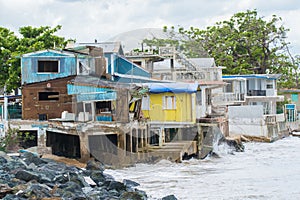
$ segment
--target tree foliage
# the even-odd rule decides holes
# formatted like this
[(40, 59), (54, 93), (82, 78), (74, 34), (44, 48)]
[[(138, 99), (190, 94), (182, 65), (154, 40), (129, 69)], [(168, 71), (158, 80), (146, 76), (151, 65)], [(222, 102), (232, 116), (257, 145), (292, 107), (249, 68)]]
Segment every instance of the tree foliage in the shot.
[(167, 26), (163, 26), (163, 30), (166, 34), (167, 32), (168, 38), (165, 39), (159, 38), (154, 37), (153, 39), (145, 39), (141, 42), (147, 45), (154, 53), (158, 53), (159, 49), (159, 47), (173, 47), (178, 51), (182, 52), (189, 58), (204, 57), (208, 57), (207, 53), (202, 46), (201, 41), (197, 41), (193, 39), (188, 37), (180, 31), (184, 30), (180, 26), (179, 31), (179, 32), (176, 31), (174, 26), (172, 26), (169, 30)]
[[(274, 15), (267, 19), (259, 16), (256, 10), (248, 10), (245, 12), (240, 12), (235, 14), (228, 20), (221, 21), (204, 29), (193, 27), (186, 29), (179, 27), (177, 31), (183, 35), (183, 40), (178, 42), (181, 46), (181, 48), (187, 57), (213, 57), (218, 66), (224, 66), (223, 74), (254, 74), (279, 73), (283, 75), (279, 81), (280, 87), (299, 87), (298, 79), (299, 75), (298, 67), (300, 63), (299, 57), (291, 55), (288, 48), (288, 44), (286, 36), (289, 30), (282, 25), (282, 19)], [(174, 32), (174, 26), (168, 29)], [(164, 27), (164, 31), (168, 28)]]
[(217, 22), (215, 26), (206, 27), (206, 31), (191, 27), (187, 30), (181, 30), (181, 32), (198, 41), (201, 41), (203, 46), (210, 56), (214, 57), (218, 65), (222, 65), (226, 67), (223, 73), (230, 74), (234, 74), (257, 73), (262, 74), (274, 71), (272, 70), (279, 68), (273, 64), (279, 64), (278, 59), (281, 59), (281, 52), (286, 48), (287, 44), (285, 40), (288, 29), (284, 28), (283, 25), (278, 25), (282, 19), (274, 14), (270, 20), (266, 20), (262, 17), (259, 17), (256, 10), (250, 11), (245, 12), (240, 12), (235, 14), (228, 20)]
[(27, 26), (19, 28), (20, 37), (17, 37), (13, 32), (6, 28), (0, 26), (0, 87), (3, 88), (6, 84), (6, 90), (9, 92), (16, 88), (20, 87), (21, 71), (20, 57), (22, 54), (45, 49), (64, 48), (68, 40), (64, 40), (66, 39), (55, 35), (56, 32), (61, 29), (60, 25), (53, 28), (47, 26), (35, 27)]

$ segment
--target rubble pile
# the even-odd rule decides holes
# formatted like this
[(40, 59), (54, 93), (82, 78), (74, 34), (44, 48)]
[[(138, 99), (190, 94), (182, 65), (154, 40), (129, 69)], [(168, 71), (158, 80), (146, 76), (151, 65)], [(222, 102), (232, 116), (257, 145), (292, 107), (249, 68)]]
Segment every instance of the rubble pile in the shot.
[(130, 180), (123, 180), (123, 182), (118, 182), (111, 176), (104, 173), (104, 168), (100, 163), (93, 161), (89, 161), (84, 169), (72, 166), (46, 158), (41, 158), (38, 156), (29, 152), (21, 153), (20, 156), (11, 157), (0, 151), (0, 199), (8, 200), (43, 199), (86, 199), (90, 200), (107, 199), (131, 199), (140, 200), (147, 199), (146, 192), (134, 188), (140, 184)]

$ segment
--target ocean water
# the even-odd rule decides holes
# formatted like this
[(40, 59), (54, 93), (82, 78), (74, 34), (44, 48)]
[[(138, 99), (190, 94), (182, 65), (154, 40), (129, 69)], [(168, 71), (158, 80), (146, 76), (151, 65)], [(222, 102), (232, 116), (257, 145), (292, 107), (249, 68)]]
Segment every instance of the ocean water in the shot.
[(283, 200), (296, 200), (300, 199), (300, 137), (291, 137), (293, 136), (271, 143), (245, 143), (245, 152), (234, 152), (225, 145), (219, 147), (215, 149), (216, 153), (221, 157), (209, 157), (203, 160), (192, 159), (181, 163), (173, 163), (166, 160), (163, 160), (155, 164), (138, 164), (133, 167), (116, 170), (106, 170), (105, 172), (114, 176), (117, 180), (130, 179), (141, 184), (138, 188), (147, 192), (151, 199), (160, 199), (165, 196), (173, 194), (179, 199), (189, 199), (193, 200), (206, 199), (219, 200), (258, 200), (262, 199)]

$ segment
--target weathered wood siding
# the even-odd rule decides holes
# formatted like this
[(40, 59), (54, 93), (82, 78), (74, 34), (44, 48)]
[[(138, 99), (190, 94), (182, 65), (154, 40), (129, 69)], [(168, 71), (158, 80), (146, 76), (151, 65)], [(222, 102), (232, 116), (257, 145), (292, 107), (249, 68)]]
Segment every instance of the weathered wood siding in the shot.
[(122, 122), (126, 123), (129, 122), (129, 114), (128, 97), (128, 90), (126, 89), (120, 88), (117, 90), (116, 111), (116, 121)]
[[(33, 84), (23, 85), (22, 90), (22, 95), (23, 93), (22, 100), (23, 104), (22, 109), (22, 119), (39, 119), (39, 114), (46, 114), (48, 119), (55, 118), (60, 118), (63, 111), (72, 112), (72, 96), (67, 94), (67, 88), (66, 86), (68, 81), (75, 77), (71, 76), (73, 77), (69, 77), (61, 79), (51, 80), (43, 82), (35, 83)], [(58, 100), (49, 100), (39, 101), (39, 92), (58, 92), (59, 94)]]

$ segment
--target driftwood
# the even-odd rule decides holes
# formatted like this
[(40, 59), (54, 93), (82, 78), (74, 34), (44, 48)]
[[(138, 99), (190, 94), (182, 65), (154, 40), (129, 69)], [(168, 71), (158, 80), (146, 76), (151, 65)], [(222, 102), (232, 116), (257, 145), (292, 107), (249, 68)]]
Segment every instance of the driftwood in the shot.
[(262, 136), (255, 136), (241, 135), (241, 140), (245, 142), (249, 142), (251, 141), (258, 142), (271, 142), (273, 141), (269, 138)]

